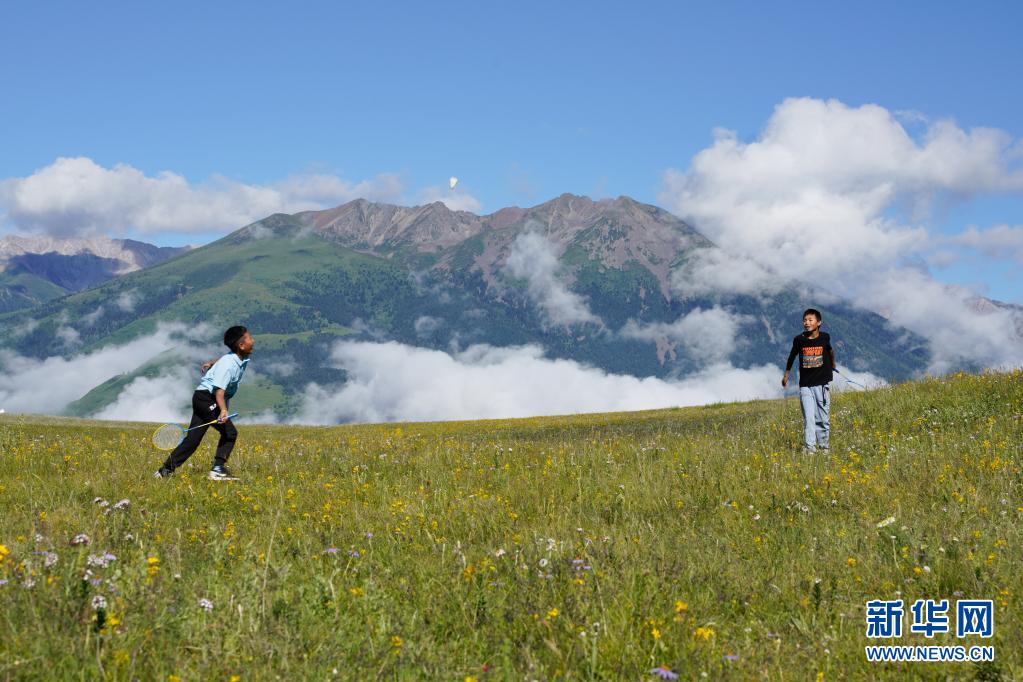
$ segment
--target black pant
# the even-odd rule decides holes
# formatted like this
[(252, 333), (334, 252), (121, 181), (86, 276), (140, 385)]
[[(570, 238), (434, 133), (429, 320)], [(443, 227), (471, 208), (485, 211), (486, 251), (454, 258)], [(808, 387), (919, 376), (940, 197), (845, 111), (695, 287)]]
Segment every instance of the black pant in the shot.
[(193, 413), (189, 427), (206, 424), (187, 433), (185, 438), (169, 455), (163, 467), (172, 471), (184, 464), (199, 446), (210, 425), (219, 432), (220, 436), (215, 455), (214, 466), (225, 464), (234, 446), (237, 436), (237, 430), (230, 420), (222, 424), (208, 425), (207, 423), (217, 418), (220, 413), (213, 394), (205, 390), (196, 390), (192, 398)]

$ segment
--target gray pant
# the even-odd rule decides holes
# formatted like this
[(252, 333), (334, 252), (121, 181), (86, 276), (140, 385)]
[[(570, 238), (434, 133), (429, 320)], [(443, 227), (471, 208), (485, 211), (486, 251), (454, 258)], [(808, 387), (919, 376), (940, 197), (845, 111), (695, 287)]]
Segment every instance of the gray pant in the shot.
[(825, 449), (829, 448), (830, 425), (829, 421), (830, 401), (830, 388), (827, 384), (822, 386), (800, 387), (799, 391), (804, 425), (804, 443), (806, 450), (815, 451), (818, 446)]

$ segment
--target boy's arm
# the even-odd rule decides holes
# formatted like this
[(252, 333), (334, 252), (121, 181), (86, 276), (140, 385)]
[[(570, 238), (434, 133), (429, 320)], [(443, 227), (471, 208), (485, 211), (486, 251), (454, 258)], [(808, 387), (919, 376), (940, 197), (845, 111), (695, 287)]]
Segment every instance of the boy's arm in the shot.
[(799, 350), (795, 340), (794, 341), (787, 360), (785, 369), (782, 380), (783, 387), (787, 387), (789, 374), (795, 358), (798, 354)]
[(219, 359), (209, 360), (201, 363), (200, 368), (201, 374), (205, 374), (217, 361)]
[(225, 398), (225, 390), (221, 388), (217, 388), (214, 394), (216, 403), (220, 410), (220, 413), (217, 420), (220, 423), (224, 423), (227, 419), (229, 413)]
[(208, 378), (214, 387), (213, 394), (215, 401), (220, 411), (217, 421), (220, 423), (227, 421), (228, 409), (225, 392), (230, 380), (229, 373), (229, 369), (223, 364), (219, 364), (210, 369)]

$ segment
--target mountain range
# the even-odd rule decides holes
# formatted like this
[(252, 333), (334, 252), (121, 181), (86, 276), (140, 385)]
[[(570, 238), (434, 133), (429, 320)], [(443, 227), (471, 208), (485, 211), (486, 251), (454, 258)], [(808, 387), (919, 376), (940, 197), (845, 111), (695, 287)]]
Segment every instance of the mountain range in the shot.
[[(929, 357), (922, 339), (809, 284), (793, 280), (775, 292), (752, 295), (679, 292), (676, 277), (697, 254), (717, 253), (718, 247), (690, 225), (662, 209), (623, 197), (598, 201), (567, 194), (530, 208), (511, 207), (483, 216), (448, 209), (442, 202), (409, 208), (357, 200), (329, 210), (272, 215), (200, 248), (176, 251), (121, 241), (118, 250), (153, 259), (144, 265), (93, 250), (91, 257), (134, 271), (90, 270), (96, 281), (78, 275), (40, 281), (75, 292), (60, 297), (40, 295), (32, 307), (0, 315), (0, 345), (27, 357), (46, 358), (65, 339), (64, 352), (88, 352), (152, 333), (162, 321), (207, 326), (213, 331), (242, 321), (257, 333), (260, 372), (249, 393), (247, 409), (269, 409), (283, 417), (294, 413), (305, 383), (340, 384), (347, 376), (330, 357), (331, 345), (341, 339), (388, 340), (445, 350), (481, 343), (496, 346), (536, 344), (550, 357), (570, 359), (616, 373), (667, 378), (683, 376), (718, 362), (744, 367), (783, 362), (805, 306), (826, 300), (826, 328), (834, 335), (841, 364), (894, 380), (909, 378), (925, 369)], [(137, 378), (156, 376), (181, 359), (165, 352), (136, 367), (119, 368), (68, 408), (75, 415), (96, 414)], [(48, 273), (45, 267), (25, 271), (24, 255), (12, 255), (22, 273)], [(194, 349), (183, 351), (191, 359), (200, 354)]]
[(159, 247), (138, 241), (103, 238), (83, 239), (57, 239), (49, 237), (27, 237), (8, 235), (0, 239), (0, 313), (27, 308), (96, 286), (115, 277), (156, 264), (188, 250), (188, 247)]

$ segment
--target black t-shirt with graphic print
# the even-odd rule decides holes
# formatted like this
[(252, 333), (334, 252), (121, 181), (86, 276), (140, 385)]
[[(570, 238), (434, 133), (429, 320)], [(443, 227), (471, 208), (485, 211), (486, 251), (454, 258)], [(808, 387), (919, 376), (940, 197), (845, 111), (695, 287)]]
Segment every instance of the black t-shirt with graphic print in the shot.
[(799, 373), (799, 387), (805, 387), (826, 385), (833, 380), (833, 354), (829, 334), (821, 331), (816, 338), (811, 339), (804, 333), (794, 337), (792, 347), (786, 365), (786, 372), (790, 371), (797, 354), (800, 358)]

